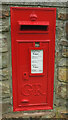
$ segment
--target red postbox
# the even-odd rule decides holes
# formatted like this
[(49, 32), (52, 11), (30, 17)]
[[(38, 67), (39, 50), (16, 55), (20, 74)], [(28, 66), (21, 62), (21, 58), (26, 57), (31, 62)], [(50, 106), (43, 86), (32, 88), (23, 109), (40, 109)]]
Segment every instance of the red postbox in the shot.
[(13, 92), (13, 105), (14, 111), (35, 110), (42, 110), (53, 109), (53, 94), (54, 76), (54, 66), (55, 48), (55, 33), (56, 15), (56, 8), (41, 8), (23, 7), (11, 7), (11, 38), (12, 56), (12, 74)]

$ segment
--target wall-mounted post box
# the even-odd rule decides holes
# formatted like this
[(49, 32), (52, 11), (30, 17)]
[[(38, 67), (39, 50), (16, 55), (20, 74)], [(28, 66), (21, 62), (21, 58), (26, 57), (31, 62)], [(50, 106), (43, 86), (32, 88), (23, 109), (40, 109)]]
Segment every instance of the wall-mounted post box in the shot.
[(53, 94), (54, 76), (54, 66), (55, 48), (55, 33), (56, 15), (56, 9), (54, 8), (45, 8), (19, 7), (11, 7), (11, 38), (12, 56), (12, 74), (13, 92), (13, 105), (14, 111), (34, 110), (42, 110), (53, 109)]

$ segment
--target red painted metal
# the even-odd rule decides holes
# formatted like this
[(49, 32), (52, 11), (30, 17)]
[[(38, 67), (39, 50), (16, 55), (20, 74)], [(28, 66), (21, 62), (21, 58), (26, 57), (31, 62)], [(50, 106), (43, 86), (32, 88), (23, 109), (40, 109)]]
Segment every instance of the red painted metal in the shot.
[[(19, 7), (11, 7), (11, 39), (12, 57), (12, 77), (13, 95), (13, 110), (15, 111), (34, 110), (44, 110), (53, 109), (53, 95), (54, 77), (54, 66), (55, 48), (55, 34), (56, 16), (56, 8), (45, 8)], [(40, 69), (38, 64), (38, 70), (43, 72), (37, 72), (33, 73), (31, 70), (33, 69), (34, 70), (32, 67), (33, 62), (34, 58), (32, 57), (35, 57), (35, 61), (34, 62), (39, 62), (40, 66), (42, 66)], [(36, 56), (30, 56), (34, 54), (34, 53), (31, 54), (32, 51), (33, 53), (35, 50), (35, 55), (37, 55), (38, 61), (36, 60)], [(43, 56), (39, 58), (39, 55)], [(38, 44), (38, 46), (35, 45)], [(34, 69), (37, 70), (37, 68)], [(38, 56), (37, 54), (38, 52)], [(40, 63), (39, 61), (40, 59)]]

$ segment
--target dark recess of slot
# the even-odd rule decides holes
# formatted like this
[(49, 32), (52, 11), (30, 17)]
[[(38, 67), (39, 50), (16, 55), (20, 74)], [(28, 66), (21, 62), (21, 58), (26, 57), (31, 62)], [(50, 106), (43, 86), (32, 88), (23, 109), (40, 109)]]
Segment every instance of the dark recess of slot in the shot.
[(45, 26), (41, 25), (21, 25), (20, 28), (21, 31), (29, 30), (27, 31), (33, 30), (44, 31), (48, 31), (48, 25), (43, 25)]

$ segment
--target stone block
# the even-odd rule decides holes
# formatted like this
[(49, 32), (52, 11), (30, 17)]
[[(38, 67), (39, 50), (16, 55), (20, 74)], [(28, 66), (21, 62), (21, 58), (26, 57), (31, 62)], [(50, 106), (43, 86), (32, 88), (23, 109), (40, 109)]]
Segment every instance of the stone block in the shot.
[(9, 72), (8, 68), (3, 68), (5, 69), (0, 69), (0, 80), (8, 80), (9, 78), (8, 72)]
[(2, 117), (10, 120), (12, 117), (13, 120), (17, 119), (21, 120), (19, 119), (24, 120), (29, 120), (29, 118), (32, 118), (34, 120), (41, 120), (39, 119), (45, 120), (45, 118), (54, 118), (55, 116), (55, 112), (53, 111), (49, 111), (41, 112), (43, 111), (37, 112), (37, 111), (33, 113), (31, 111), (30, 113), (26, 112), (27, 113), (22, 112), (10, 113), (2, 115), (4, 116)]
[(0, 32), (8, 32), (9, 30), (9, 19), (5, 19), (1, 21), (0, 22)]
[(0, 10), (0, 19), (7, 19), (5, 18), (10, 16), (8, 15), (10, 15), (8, 10), (2, 10), (4, 9)]
[(64, 57), (68, 57), (68, 47), (63, 46), (62, 49), (62, 56)]
[(58, 15), (58, 19), (63, 20), (68, 20), (68, 13), (59, 13)]
[(68, 44), (68, 40), (64, 39), (61, 39), (60, 43), (59, 44), (63, 46), (66, 46), (67, 48)]
[(0, 53), (0, 68), (2, 68), (2, 53)]
[(58, 41), (62, 39), (63, 37), (63, 40), (66, 36), (66, 33), (64, 32), (64, 28), (60, 27), (56, 27), (56, 36), (58, 40)]
[(56, 107), (55, 111), (56, 109), (56, 117), (54, 118), (57, 118), (59, 120), (67, 120), (63, 115), (62, 117), (62, 113), (65, 113), (67, 111), (68, 112), (66, 108), (67, 107), (62, 106), (64, 107), (60, 106), (62, 107), (59, 106), (57, 107)]
[(11, 112), (11, 106), (10, 102), (4, 102), (0, 103), (1, 105), (2, 103), (2, 114), (6, 114), (10, 112)]
[(0, 53), (0, 68), (4, 68), (8, 67), (8, 59), (9, 55), (8, 57), (8, 52), (4, 52), (6, 53)]
[(8, 63), (10, 63), (8, 61), (9, 57), (8, 52), (4, 53), (2, 55), (2, 68), (4, 68), (8, 67)]
[(59, 80), (64, 82), (68, 82), (68, 68), (64, 67), (59, 67), (58, 70), (58, 78)]
[(60, 20), (68, 20), (68, 15), (67, 8), (61, 7), (63, 8), (57, 8), (58, 18)]
[(56, 98), (55, 100), (55, 104), (57, 107), (61, 106), (68, 107), (68, 101), (67, 103), (68, 100), (61, 98)]
[(8, 50), (8, 34), (1, 34), (0, 32), (0, 52), (7, 52)]
[(1, 93), (0, 98), (2, 96), (2, 98), (6, 98), (10, 97), (10, 93), (9, 84), (9, 80), (5, 80), (7, 81), (0, 81), (0, 88), (2, 88), (2, 94)]
[(56, 94), (58, 98), (59, 96), (59, 100), (60, 98), (67, 99), (68, 99), (68, 84), (61, 82), (58, 81), (56, 89)]
[(66, 37), (68, 40), (68, 22), (66, 22), (65, 31), (66, 29)]
[[(63, 67), (68, 67), (68, 58), (61, 58), (59, 62), (58, 61), (58, 66)], [(60, 71), (59, 70), (59, 72), (60, 72)]]

